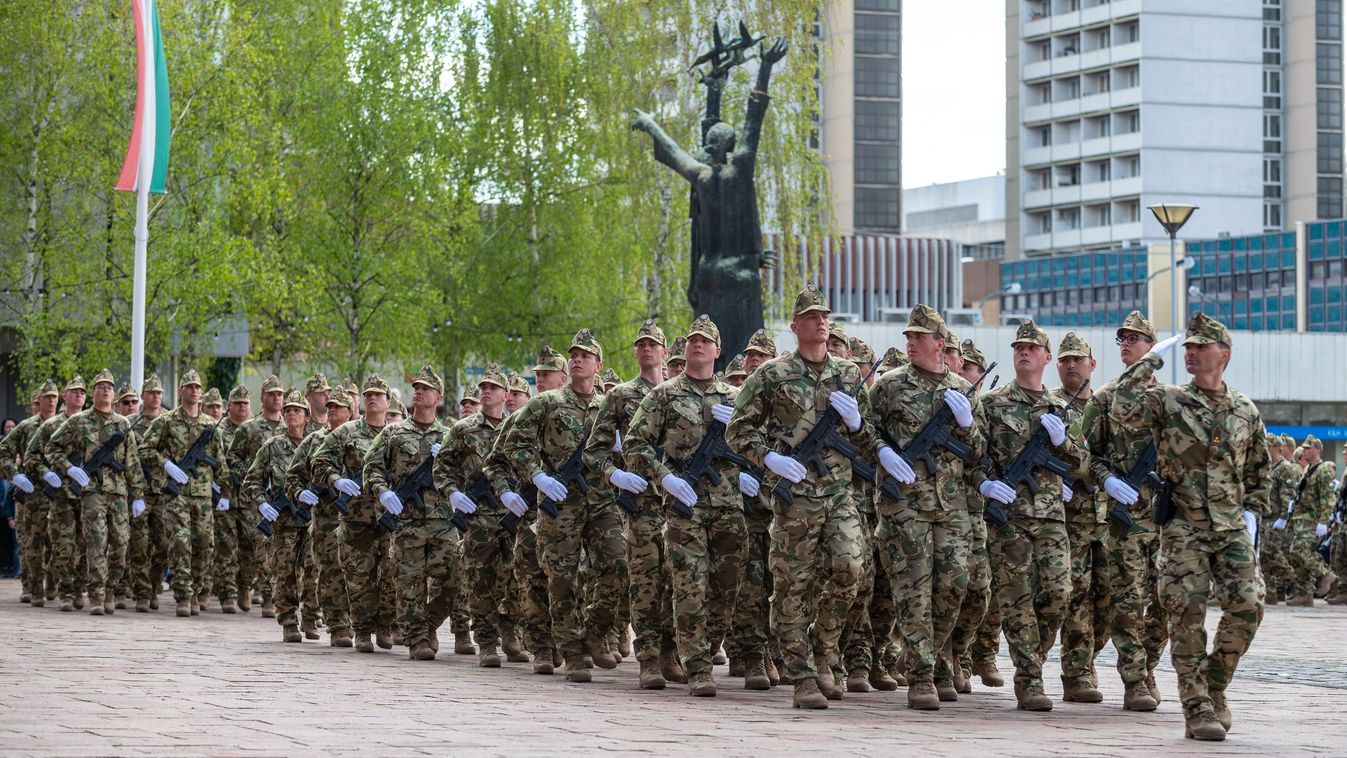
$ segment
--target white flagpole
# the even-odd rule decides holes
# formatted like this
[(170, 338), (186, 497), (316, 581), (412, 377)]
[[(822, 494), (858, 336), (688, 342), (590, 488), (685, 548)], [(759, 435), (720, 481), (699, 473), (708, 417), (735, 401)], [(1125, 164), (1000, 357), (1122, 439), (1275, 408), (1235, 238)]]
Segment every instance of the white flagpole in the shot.
[(141, 85), (144, 95), (145, 111), (142, 115), (140, 152), (137, 172), (135, 240), (133, 279), (133, 302), (131, 344), (131, 389), (139, 394), (144, 378), (146, 273), (147, 261), (149, 194), (155, 159), (155, 129), (157, 121), (155, 83), (155, 47), (153, 43), (153, 0), (146, 0), (142, 6), (143, 23), (147, 61), (143, 68)]

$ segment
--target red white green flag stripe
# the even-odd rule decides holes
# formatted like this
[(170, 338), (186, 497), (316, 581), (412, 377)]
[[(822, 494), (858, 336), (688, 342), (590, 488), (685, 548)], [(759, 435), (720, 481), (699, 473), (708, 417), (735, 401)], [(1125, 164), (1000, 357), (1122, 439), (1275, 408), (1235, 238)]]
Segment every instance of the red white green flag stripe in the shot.
[(137, 60), (137, 91), (134, 119), (128, 151), (116, 186), (117, 190), (132, 192), (139, 190), (147, 178), (149, 192), (163, 194), (169, 153), (170, 115), (169, 86), (156, 0), (131, 0), (134, 12)]

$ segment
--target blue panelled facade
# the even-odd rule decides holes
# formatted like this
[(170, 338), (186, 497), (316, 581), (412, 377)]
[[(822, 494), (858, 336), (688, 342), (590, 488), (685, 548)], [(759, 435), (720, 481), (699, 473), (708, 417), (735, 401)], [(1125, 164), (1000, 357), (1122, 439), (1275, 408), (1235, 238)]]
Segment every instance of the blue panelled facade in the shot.
[(1013, 283), (1019, 282), (1021, 294), (1002, 296), (1002, 314), (1028, 314), (1044, 326), (1104, 326), (1121, 322), (1132, 309), (1145, 309), (1146, 254), (1145, 248), (1133, 247), (1122, 249), (1057, 255), (1006, 262), (1001, 265), (1001, 285), (1003, 291)]
[(1188, 283), (1199, 288), (1201, 295), (1186, 297), (1188, 314), (1202, 310), (1236, 330), (1296, 330), (1296, 233), (1278, 233), (1187, 242), (1188, 254), (1197, 260), (1196, 268), (1188, 272)]
[(1344, 312), (1344, 301), (1347, 297), (1347, 281), (1344, 272), (1347, 264), (1347, 221), (1332, 221), (1306, 225), (1307, 244), (1306, 259), (1307, 271), (1307, 331), (1347, 332), (1347, 316)]

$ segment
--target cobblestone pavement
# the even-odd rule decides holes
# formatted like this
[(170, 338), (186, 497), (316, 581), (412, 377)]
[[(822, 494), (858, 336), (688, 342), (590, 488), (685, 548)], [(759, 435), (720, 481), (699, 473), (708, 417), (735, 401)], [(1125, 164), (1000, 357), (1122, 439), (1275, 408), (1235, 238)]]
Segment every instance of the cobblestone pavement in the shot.
[[(159, 612), (98, 617), (19, 604), (18, 583), (0, 582), (0, 685), (0, 755), (195, 755), (430, 754), (526, 756), (584, 752), (737, 754), (784, 753), (1067, 755), (1143, 754), (1347, 754), (1343, 688), (1347, 688), (1347, 607), (1271, 608), (1229, 694), (1236, 725), (1225, 744), (1184, 741), (1173, 673), (1166, 660), (1159, 679), (1166, 700), (1155, 714), (1135, 714), (1121, 710), (1122, 685), (1113, 673), (1111, 648), (1101, 656), (1100, 683), (1107, 697), (1103, 705), (1063, 704), (1047, 715), (1017, 712), (1011, 690), (980, 688), (932, 714), (907, 710), (904, 692), (851, 694), (824, 713), (792, 710), (789, 687), (750, 693), (718, 668), (719, 698), (692, 700), (680, 684), (656, 693), (636, 689), (636, 665), (629, 660), (613, 671), (595, 670), (593, 684), (579, 685), (532, 674), (529, 664), (505, 664), (499, 671), (476, 668), (476, 657), (444, 655), (434, 662), (411, 662), (402, 648), (365, 655), (319, 643), (285, 644), (275, 623), (256, 614), (223, 616), (213, 604), (200, 618), (174, 618), (171, 600)], [(1049, 695), (1061, 698), (1056, 663), (1050, 663)]]

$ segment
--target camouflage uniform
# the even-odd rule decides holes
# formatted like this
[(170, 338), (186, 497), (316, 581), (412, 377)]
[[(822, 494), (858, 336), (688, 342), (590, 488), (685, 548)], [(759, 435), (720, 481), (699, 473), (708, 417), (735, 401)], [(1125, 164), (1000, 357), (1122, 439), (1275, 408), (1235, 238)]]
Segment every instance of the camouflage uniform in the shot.
[[(1124, 371), (1117, 382), (1111, 418), (1150, 430), (1158, 449), (1157, 473), (1170, 483), (1177, 516), (1161, 527), (1160, 596), (1171, 617), (1172, 662), (1176, 670), (1185, 717), (1191, 720), (1220, 706), (1239, 660), (1251, 642), (1264, 614), (1255, 553), (1242, 512), (1266, 513), (1269, 462), (1260, 415), (1253, 403), (1228, 385), (1219, 397), (1211, 397), (1193, 382), (1181, 386), (1150, 383), (1164, 361), (1151, 352)], [(1231, 343), (1225, 327), (1199, 312), (1189, 322), (1185, 344)], [(1205, 620), (1207, 602), (1214, 591), (1224, 610), (1217, 628), (1215, 649), (1208, 653)]]
[[(634, 653), (637, 661), (645, 661), (676, 650), (672, 590), (669, 577), (668, 555), (663, 532), (665, 515), (660, 505), (660, 496), (651, 489), (633, 496), (638, 513), (626, 516), (627, 567), (629, 579), (629, 603), (635, 635)], [(614, 455), (613, 448), (620, 434), (623, 449), (629, 449), (627, 442), (628, 426), (640, 403), (654, 388), (638, 375), (632, 380), (617, 386), (603, 397), (583, 458), (587, 469), (598, 473), (606, 487), (612, 473), (623, 465), (620, 452)], [(637, 341), (643, 338), (653, 339), (661, 345), (665, 343), (664, 332), (652, 321), (646, 321), (638, 334)]]
[[(969, 514), (969, 545), (968, 584), (956, 621), (950, 635), (950, 676), (955, 662), (969, 675), (973, 666), (972, 653), (977, 634), (987, 615), (992, 597), (993, 572), (988, 545), (988, 531), (985, 519), (985, 501), (977, 490), (983, 475), (980, 465), (968, 464), (964, 466), (964, 486), (967, 493), (965, 499)], [(988, 361), (972, 340), (964, 339), (960, 347), (965, 363), (974, 363), (982, 372), (988, 368)], [(990, 636), (999, 648), (1000, 618), (998, 613)], [(941, 679), (944, 675), (944, 655), (937, 662), (936, 676)], [(980, 671), (989, 661), (985, 655), (978, 661)], [(996, 650), (992, 649), (989, 662), (995, 664)], [(986, 389), (991, 385), (989, 380), (981, 389)], [(979, 440), (983, 438), (979, 427)]]
[[(398, 569), (398, 620), (403, 642), (413, 654), (424, 645), (437, 648), (436, 630), (449, 618), (453, 600), (451, 583), (454, 573), (461, 570), (462, 547), (458, 533), (449, 522), (452, 511), (447, 499), (431, 486), (419, 493), (423, 503), (419, 505), (411, 499), (403, 502), (404, 511), (397, 519), (398, 529), (393, 533)], [(364, 459), (364, 487), (377, 503), (383, 493), (395, 490), (432, 456), (432, 447), (441, 443), (448, 428), (437, 419), (429, 423), (422, 423), (409, 416), (403, 420), (387, 426), (371, 443)], [(442, 393), (443, 381), (426, 365), (413, 380), (413, 386), (421, 383)]]
[[(69, 414), (59, 413), (41, 424), (30, 440), (24, 459), (24, 471), (37, 487), (43, 487), (42, 475), (50, 470), (63, 480), (56, 496), (48, 500), (46, 528), (46, 539), (50, 553), (48, 571), (53, 577), (57, 595), (65, 603), (74, 603), (84, 590), (87, 565), (81, 518), (81, 505), (79, 500), (71, 494), (65, 476), (66, 465), (58, 465), (47, 457), (48, 443), (57, 430), (80, 409), (66, 409)], [(83, 388), (83, 381), (77, 376), (66, 388), (66, 392), (77, 386)]]
[[(192, 418), (180, 405), (173, 410), (159, 415), (147, 431), (138, 451), (141, 459), (163, 485), (163, 464), (165, 460), (180, 461), (200, 436), (209, 429), (212, 436), (204, 451), (221, 465), (217, 471), (202, 463), (185, 472), (190, 479), (179, 487), (179, 495), (165, 498), (165, 519), (170, 538), (171, 585), (176, 602), (183, 604), (205, 592), (209, 586), (210, 560), (213, 543), (211, 493), (214, 482), (228, 479), (229, 469), (220, 437), (216, 433), (216, 421), (202, 412)], [(196, 372), (190, 369), (183, 375), (181, 387), (199, 381)]]
[[(1316, 525), (1329, 523), (1336, 495), (1332, 488), (1332, 481), (1335, 477), (1335, 465), (1330, 461), (1320, 461), (1309, 468), (1304, 476), (1304, 484), (1289, 522), (1290, 543), (1287, 555), (1293, 572), (1293, 598), (1312, 599), (1319, 581), (1329, 570), (1317, 551), (1321, 539), (1316, 533)], [(1310, 434), (1305, 441), (1305, 446), (1322, 451), (1322, 442)]]
[[(73, 415), (54, 432), (46, 446), (46, 459), (51, 462), (88, 461), (111, 438), (120, 433), (124, 439), (112, 450), (116, 461), (125, 468), (121, 473), (106, 465), (83, 489), (79, 500), (88, 574), (87, 594), (94, 609), (113, 610), (114, 588), (120, 586), (127, 567), (127, 546), (129, 539), (130, 501), (143, 499), (145, 486), (136, 447), (137, 441), (125, 416), (109, 411), (106, 415), (91, 409)], [(95, 380), (112, 382), (112, 374), (105, 369)]]
[[(230, 544), (234, 546), (237, 554), (237, 542), (235, 520), (235, 515), (229, 511), (223, 512), (217, 511), (213, 519), (213, 528), (215, 544), (214, 583), (214, 593), (223, 608), (237, 603), (236, 597), (238, 588), (236, 558), (231, 565), (234, 568), (227, 573), (225, 569), (226, 559)], [(228, 452), (237, 431), (243, 426), (234, 424), (226, 414), (217, 425), (217, 434), (221, 436), (222, 446)], [(230, 403), (241, 400), (246, 401), (250, 398), (246, 386), (239, 385), (229, 394)], [(225, 494), (222, 488), (221, 497)]]
[[(795, 500), (789, 506), (774, 500), (769, 563), (773, 578), (772, 630), (778, 638), (786, 667), (785, 677), (794, 683), (818, 676), (820, 669), (840, 667), (838, 640), (863, 574), (867, 541), (851, 490), (852, 471), (850, 461), (834, 450), (824, 451), (826, 473), (809, 469), (803, 481), (790, 487)], [(755, 466), (765, 468), (766, 453), (802, 442), (830, 406), (827, 396), (841, 388), (852, 392), (862, 378), (855, 364), (828, 356), (819, 367), (810, 366), (796, 351), (764, 363), (748, 378), (736, 399), (736, 409), (726, 431), (726, 443)], [(866, 455), (874, 456), (879, 447), (873, 428), (866, 420), (863, 406), (861, 427), (853, 432), (839, 422), (839, 430)], [(820, 292), (811, 286), (796, 299), (795, 316), (814, 310), (829, 311)], [(764, 492), (777, 482), (772, 475), (762, 484)]]
[[(1287, 557), (1289, 531), (1272, 528), (1273, 521), (1269, 520), (1259, 538), (1259, 560), (1265, 587), (1267, 604), (1274, 604), (1282, 601), (1293, 582), (1294, 574)], [(1299, 467), (1289, 458), (1284, 458), (1273, 464), (1270, 475), (1271, 482), (1269, 494), (1270, 516), (1274, 519), (1281, 518), (1286, 512), (1301, 475)], [(1294, 441), (1288, 437), (1278, 437), (1276, 443), (1290, 449), (1295, 447)]]
[[(556, 518), (542, 517), (535, 524), (540, 562), (547, 575), (550, 612), (555, 642), (570, 664), (581, 659), (587, 639), (603, 635), (614, 625), (622, 577), (626, 572), (626, 545), (612, 487), (593, 471), (584, 472), (588, 493), (578, 492), (578, 482), (569, 486), (566, 500), (557, 504), (559, 512)], [(529, 481), (552, 466), (560, 466), (583, 445), (601, 404), (602, 394), (580, 397), (570, 384), (535, 396), (515, 414), (519, 417), (508, 435), (497, 446), (503, 459), (508, 462), (521, 483)], [(583, 589), (576, 586), (584, 550), (596, 573), (594, 580), (603, 589), (590, 593), (590, 605), (582, 611), (579, 596)], [(581, 330), (571, 344), (597, 354), (601, 349), (587, 330)]]
[[(226, 538), (217, 547), (217, 586), (226, 596), (220, 602), (232, 601), (235, 590), (242, 597), (260, 588), (265, 604), (272, 599), (271, 577), (258, 572), (266, 564), (261, 536), (255, 529), (258, 518), (255, 508), (232, 508), (219, 514), (218, 523), (223, 523), (223, 530), (216, 530)], [(238, 499), (243, 475), (248, 471), (266, 439), (283, 433), (283, 424), (279, 415), (273, 420), (260, 415), (244, 422), (229, 438), (228, 460), (232, 478), (221, 494), (234, 501)], [(273, 375), (262, 382), (262, 395), (282, 389), (280, 380)]]
[[(46, 531), (49, 502), (41, 493), (41, 482), (33, 481), (35, 492), (26, 494), (14, 487), (16, 510), (16, 532), (21, 550), (22, 582), (22, 595), (43, 605), (44, 581), (48, 574), (49, 554)], [(22, 421), (0, 440), (0, 479), (12, 480), (15, 474), (24, 470), (21, 464), (29, 443), (44, 420), (37, 414)], [(55, 384), (49, 379), (40, 390), (39, 395), (58, 395)]]
[[(1010, 521), (990, 532), (997, 574), (997, 602), (1002, 611), (1002, 624), (1015, 670), (1016, 696), (1043, 695), (1042, 665), (1064, 619), (1071, 591), (1070, 554), (1062, 496), (1062, 481), (1057, 475), (1038, 468), (1032, 475), (1041, 488), (1037, 495), (1017, 486), (1015, 501), (1004, 508)], [(991, 459), (1003, 469), (1007, 468), (1040, 428), (1040, 416), (1060, 408), (1046, 392), (1030, 392), (1012, 381), (980, 395), (979, 409)], [(1064, 444), (1049, 451), (1076, 469), (1084, 463), (1084, 449), (1069, 429)], [(1014, 343), (1027, 342), (1049, 347), (1047, 335), (1030, 320), (1018, 329)]]
[[(714, 465), (722, 480), (714, 484), (705, 477), (691, 484), (699, 499), (687, 518), (672, 510), (672, 496), (666, 493), (666, 521), (664, 537), (679, 655), (689, 677), (711, 674), (713, 657), (721, 640), (728, 634), (741, 578), (740, 568), (745, 550), (746, 533), (736, 467), (720, 460)], [(677, 471), (674, 467), (688, 460), (697, 449), (711, 423), (711, 406), (732, 402), (736, 390), (728, 384), (713, 379), (709, 382), (694, 381), (685, 373), (650, 390), (634, 413), (624, 445), (624, 458), (632, 471), (644, 476), (652, 484)], [(719, 343), (719, 331), (706, 315), (695, 320), (688, 335), (699, 334)]]
[(503, 441), (510, 435), (519, 415), (517, 411), (507, 416), (495, 437), (495, 441), (483, 467), (483, 472), (487, 476), (498, 499), (506, 492), (514, 491), (524, 499), (529, 508), (525, 515), (517, 519), (512, 558), (513, 580), (511, 596), (519, 598), (518, 619), (523, 631), (525, 646), (539, 658), (546, 657), (549, 665), (555, 646), (552, 635), (546, 575), (538, 558), (537, 534), (534, 524), (537, 514), (537, 496), (532, 484), (522, 485), (514, 479), (512, 469), (501, 454)]
[[(286, 475), (298, 446), (303, 440), (289, 436), (283, 423), (276, 434), (263, 441), (242, 479), (236, 500), (231, 503), (231, 509), (247, 515), (256, 529), (259, 505), (265, 501), (279, 512), (279, 517), (272, 525), (271, 548), (265, 570), (272, 586), (277, 623), (283, 628), (299, 624), (300, 596), (304, 556), (310, 549), (307, 524), (297, 517), (292, 510), (281, 508), (281, 497), (290, 500), (285, 488)], [(298, 392), (291, 392), (285, 403), (285, 408), (296, 407), (308, 411), (307, 403)], [(290, 501), (293, 506), (304, 507), (296, 501)], [(314, 613), (315, 609), (306, 609), (306, 615)]]

